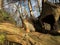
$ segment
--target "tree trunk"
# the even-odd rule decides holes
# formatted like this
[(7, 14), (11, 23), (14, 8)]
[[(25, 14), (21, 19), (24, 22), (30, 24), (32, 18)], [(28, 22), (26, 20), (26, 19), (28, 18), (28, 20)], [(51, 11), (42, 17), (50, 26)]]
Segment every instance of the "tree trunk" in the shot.
[(39, 9), (39, 13), (40, 11), (40, 0), (37, 0)]
[(31, 0), (28, 0), (28, 2), (30, 13), (31, 18), (32, 16), (32, 12), (33, 14), (32, 9)]
[(0, 8), (1, 10), (3, 3), (2, 5), (2, 0), (0, 0)]

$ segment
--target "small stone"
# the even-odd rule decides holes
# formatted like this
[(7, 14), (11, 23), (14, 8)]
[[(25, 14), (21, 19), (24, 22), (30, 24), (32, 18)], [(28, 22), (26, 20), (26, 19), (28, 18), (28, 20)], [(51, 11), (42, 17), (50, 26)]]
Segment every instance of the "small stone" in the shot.
[(51, 28), (50, 24), (44, 22), (44, 25), (43, 26), (45, 30), (51, 30)]

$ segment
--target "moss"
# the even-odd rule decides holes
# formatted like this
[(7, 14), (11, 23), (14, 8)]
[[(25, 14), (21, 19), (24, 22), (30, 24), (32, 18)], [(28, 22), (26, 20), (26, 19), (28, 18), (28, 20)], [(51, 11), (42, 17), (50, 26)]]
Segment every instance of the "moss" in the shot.
[(15, 23), (15, 22), (11, 16), (10, 17), (10, 13), (9, 15), (6, 11), (2, 10), (0, 10), (0, 22), (6, 21), (10, 22)]
[(0, 44), (3, 43), (4, 43), (5, 39), (5, 35), (3, 33), (1, 34), (0, 35)]

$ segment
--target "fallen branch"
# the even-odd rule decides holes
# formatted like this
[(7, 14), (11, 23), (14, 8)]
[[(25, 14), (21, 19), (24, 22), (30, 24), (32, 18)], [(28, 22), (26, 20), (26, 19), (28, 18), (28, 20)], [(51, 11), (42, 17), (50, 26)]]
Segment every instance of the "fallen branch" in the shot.
[[(9, 23), (2, 23), (0, 24), (0, 33), (5, 33), (5, 36), (7, 40), (12, 42), (16, 42), (16, 43), (22, 44), (22, 45), (48, 45), (48, 43), (52, 43), (50, 45), (53, 45), (54, 44), (55, 45), (56, 44), (57, 45), (57, 44), (60, 44), (60, 42), (59, 41), (55, 39), (55, 37), (48, 34), (42, 34), (42, 33), (38, 33), (38, 32), (30, 32), (30, 33), (27, 33), (24, 31), (22, 29), (18, 28), (12, 24)], [(53, 40), (54, 42), (50, 42), (48, 40), (52, 41)], [(55, 42), (58, 41), (57, 43)], [(51, 38), (53, 38), (51, 39)], [(60, 39), (60, 38), (59, 38)], [(54, 39), (54, 40), (53, 39)], [(56, 40), (56, 41), (55, 40)], [(55, 44), (54, 43), (55, 43)]]

